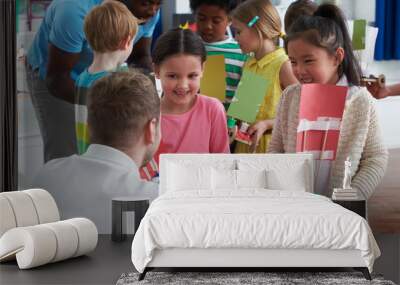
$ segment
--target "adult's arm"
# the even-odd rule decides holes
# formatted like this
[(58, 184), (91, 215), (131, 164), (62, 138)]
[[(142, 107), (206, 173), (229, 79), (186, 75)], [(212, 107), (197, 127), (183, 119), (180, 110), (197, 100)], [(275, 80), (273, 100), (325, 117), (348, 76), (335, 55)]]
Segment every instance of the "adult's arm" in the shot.
[(368, 85), (367, 84), (368, 91), (377, 99), (382, 99), (391, 96), (400, 96), (400, 83), (392, 85), (386, 86), (387, 85), (381, 86), (377, 83), (373, 83)]
[(46, 83), (47, 87), (51, 94), (57, 98), (64, 100), (70, 103), (74, 104), (74, 94), (75, 90), (74, 83), (70, 75), (72, 69), (79, 59), (81, 53), (73, 53), (67, 52), (61, 49), (50, 43), (49, 42), (48, 51), (48, 59), (46, 79)]
[(148, 37), (142, 37), (133, 47), (132, 53), (128, 59), (128, 63), (131, 64), (135, 65), (137, 67), (146, 69), (150, 71), (154, 70), (153, 69), (152, 65), (151, 52), (151, 46), (152, 38)]

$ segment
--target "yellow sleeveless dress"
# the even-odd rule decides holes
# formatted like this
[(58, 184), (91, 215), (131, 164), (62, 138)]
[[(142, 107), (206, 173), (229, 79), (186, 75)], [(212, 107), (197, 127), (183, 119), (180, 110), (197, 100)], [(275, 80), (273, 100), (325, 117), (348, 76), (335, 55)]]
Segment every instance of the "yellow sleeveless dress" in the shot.
[[(246, 62), (243, 69), (260, 75), (270, 81), (271, 83), (267, 90), (266, 94), (256, 117), (256, 121), (271, 119), (275, 118), (277, 104), (278, 104), (282, 92), (280, 82), (280, 71), (282, 64), (288, 60), (288, 57), (283, 48), (279, 48), (274, 51), (266, 55), (261, 59), (257, 61), (254, 57), (250, 57)], [(270, 133), (262, 136), (256, 149), (256, 153), (266, 153), (271, 137)], [(235, 153), (249, 153), (249, 145), (243, 143), (237, 142), (235, 149)]]

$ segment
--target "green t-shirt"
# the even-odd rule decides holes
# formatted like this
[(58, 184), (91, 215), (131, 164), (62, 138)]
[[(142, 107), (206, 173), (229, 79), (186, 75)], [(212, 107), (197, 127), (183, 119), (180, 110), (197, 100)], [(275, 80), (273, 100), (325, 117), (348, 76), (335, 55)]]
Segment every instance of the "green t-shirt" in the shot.
[(236, 89), (241, 77), (242, 72), (242, 68), (244, 64), (247, 59), (247, 55), (243, 54), (238, 43), (232, 38), (227, 39), (219, 42), (211, 43), (204, 42), (205, 47), (208, 55), (223, 55), (225, 59), (225, 68), (227, 76), (226, 79), (226, 97), (228, 100), (233, 98), (235, 94)]

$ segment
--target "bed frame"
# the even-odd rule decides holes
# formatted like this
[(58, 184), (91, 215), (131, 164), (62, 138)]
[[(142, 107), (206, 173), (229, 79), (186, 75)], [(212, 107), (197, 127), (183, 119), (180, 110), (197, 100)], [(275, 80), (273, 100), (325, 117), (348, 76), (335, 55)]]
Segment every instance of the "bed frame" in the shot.
[[(284, 269), (284, 271), (289, 271), (300, 268), (306, 271), (324, 271), (323, 269), (331, 271), (338, 268), (352, 268), (362, 272), (364, 276), (367, 280), (371, 280), (370, 274), (365, 262), (362, 258), (360, 250), (339, 250), (317, 249), (276, 249), (220, 248), (216, 249), (212, 248), (205, 249), (183, 248), (170, 248), (168, 249), (159, 249), (155, 250), (153, 257), (143, 272), (139, 276), (139, 280), (143, 280), (147, 272), (156, 269), (184, 269), (181, 271), (186, 271), (200, 268), (207, 271), (217, 271), (222, 268), (230, 270), (227, 271), (262, 271), (280, 269)], [(248, 154), (200, 154), (163, 154), (160, 160), (160, 194), (167, 192), (166, 186), (168, 163), (177, 160), (188, 160), (204, 164), (212, 164), (222, 159), (226, 161), (239, 159), (243, 159), (284, 160), (293, 161), (300, 160), (305, 162), (305, 173), (308, 181), (307, 192), (313, 192), (313, 162), (312, 155), (308, 154), (268, 154), (268, 156), (259, 154), (250, 155)]]
[(324, 271), (324, 269), (349, 268), (362, 272), (367, 281), (372, 279), (359, 250), (331, 250), (309, 249), (239, 249), (235, 248), (229, 249), (194, 249), (170, 248), (172, 249), (156, 250), (154, 253), (153, 259), (139, 276), (139, 280), (143, 280), (147, 272), (156, 269), (168, 269), (175, 268), (177, 269), (197, 271), (200, 269), (208, 271), (216, 271), (218, 269), (225, 269), (222, 271), (271, 271), (271, 269), (277, 269), (286, 271), (290, 271), (297, 268), (306, 271)]

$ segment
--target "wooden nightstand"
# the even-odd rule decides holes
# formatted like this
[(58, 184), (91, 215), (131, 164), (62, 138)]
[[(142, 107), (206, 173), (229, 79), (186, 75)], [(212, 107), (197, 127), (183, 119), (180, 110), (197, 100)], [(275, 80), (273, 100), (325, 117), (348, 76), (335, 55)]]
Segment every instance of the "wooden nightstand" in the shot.
[(366, 209), (366, 200), (354, 200), (356, 201), (348, 200), (332, 200), (333, 202), (338, 204), (347, 209), (352, 211), (356, 213), (365, 219), (366, 219), (367, 215)]

